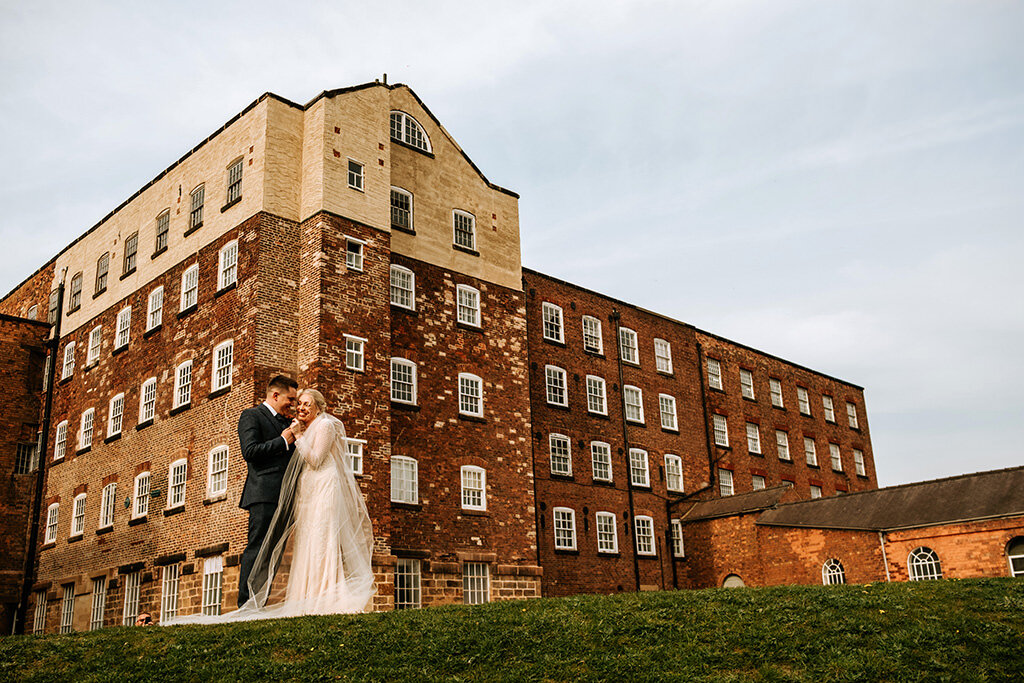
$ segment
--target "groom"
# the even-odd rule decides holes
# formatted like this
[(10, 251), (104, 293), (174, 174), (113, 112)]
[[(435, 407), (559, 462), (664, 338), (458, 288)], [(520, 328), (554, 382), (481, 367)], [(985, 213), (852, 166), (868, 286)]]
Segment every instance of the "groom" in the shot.
[(248, 467), (248, 472), (239, 506), (249, 513), (247, 545), (241, 557), (238, 596), (238, 606), (243, 605), (249, 598), (248, 580), (260, 548), (267, 533), (276, 508), (284, 474), (294, 447), (295, 436), (289, 427), (291, 407), (296, 398), (298, 385), (296, 381), (284, 375), (277, 375), (268, 383), (265, 401), (260, 405), (244, 410), (239, 418), (238, 431), (241, 450)]

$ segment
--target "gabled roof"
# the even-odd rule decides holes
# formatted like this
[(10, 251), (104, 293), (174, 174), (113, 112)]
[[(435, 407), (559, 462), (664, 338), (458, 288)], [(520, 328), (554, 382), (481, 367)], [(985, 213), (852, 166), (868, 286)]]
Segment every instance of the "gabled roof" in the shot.
[(761, 490), (697, 502), (679, 518), (684, 522), (689, 522), (750, 513), (762, 511), (776, 506), (784, 495), (791, 487), (790, 483)]
[(1024, 515), (1024, 466), (970, 474), (806, 501), (783, 504), (767, 510), (759, 516), (756, 524), (797, 527), (849, 529), (883, 531)]

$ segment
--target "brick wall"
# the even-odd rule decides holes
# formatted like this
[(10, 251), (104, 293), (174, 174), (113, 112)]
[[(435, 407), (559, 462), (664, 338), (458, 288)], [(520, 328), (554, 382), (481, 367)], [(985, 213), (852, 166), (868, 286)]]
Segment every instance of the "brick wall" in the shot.
[(968, 578), (1010, 576), (1006, 551), (1008, 543), (1016, 537), (1024, 536), (1024, 515), (1013, 518), (944, 525), (919, 529), (894, 531), (886, 533), (886, 550), (890, 573), (892, 580), (908, 580), (908, 555), (920, 546), (930, 548), (938, 555), (941, 565), (943, 578)]

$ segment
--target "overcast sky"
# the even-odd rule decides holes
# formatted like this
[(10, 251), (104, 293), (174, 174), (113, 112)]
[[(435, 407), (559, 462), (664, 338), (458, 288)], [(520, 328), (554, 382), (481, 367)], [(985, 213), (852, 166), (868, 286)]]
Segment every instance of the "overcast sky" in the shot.
[(383, 76), (413, 88), (491, 181), (519, 192), (524, 264), (864, 386), (879, 482), (887, 485), (1023, 464), (1024, 310), (1024, 2), (716, 1), (373, 2), (274, 3), (264, 2), (0, 2), (0, 241), (6, 254), (0, 274), (0, 296), (266, 90), (304, 104), (324, 90), (358, 84)]

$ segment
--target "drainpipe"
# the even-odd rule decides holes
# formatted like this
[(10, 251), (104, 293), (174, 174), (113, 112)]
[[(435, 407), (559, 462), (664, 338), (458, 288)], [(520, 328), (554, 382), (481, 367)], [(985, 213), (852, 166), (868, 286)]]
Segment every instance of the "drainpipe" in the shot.
[(61, 274), (61, 280), (57, 288), (55, 318), (51, 325), (50, 337), (47, 343), (48, 353), (45, 372), (46, 382), (43, 414), (37, 448), (38, 465), (36, 475), (36, 482), (30, 518), (29, 538), (27, 548), (22, 591), (13, 626), (13, 633), (24, 633), (28, 602), (35, 579), (35, 566), (40, 523), (41, 507), (44, 491), (45, 473), (47, 460), (49, 430), (51, 422), (55, 381), (57, 353), (59, 349), (63, 308), (66, 268)]
[(640, 577), (639, 562), (636, 549), (635, 524), (635, 513), (634, 498), (629, 455), (630, 449), (624, 392), (623, 373), (623, 367), (620, 350), (620, 314), (616, 308), (609, 316), (615, 327), (614, 339), (619, 382), (620, 408), (622, 419), (622, 434), (626, 464), (626, 477), (630, 522), (630, 532), (636, 591), (640, 592)]
[(891, 581), (889, 569), (887, 559), (885, 545), (885, 535), (883, 531), (879, 531), (878, 534), (883, 559), (884, 569), (885, 567), (886, 583)]
[(706, 446), (708, 455), (709, 477), (709, 485), (705, 488), (712, 488), (715, 483), (716, 479), (715, 462), (716, 464), (709, 425), (708, 403), (706, 392), (706, 387), (707, 379), (705, 373), (705, 368), (706, 364), (702, 346), (698, 341), (696, 343), (698, 358), (698, 367), (699, 373)]

